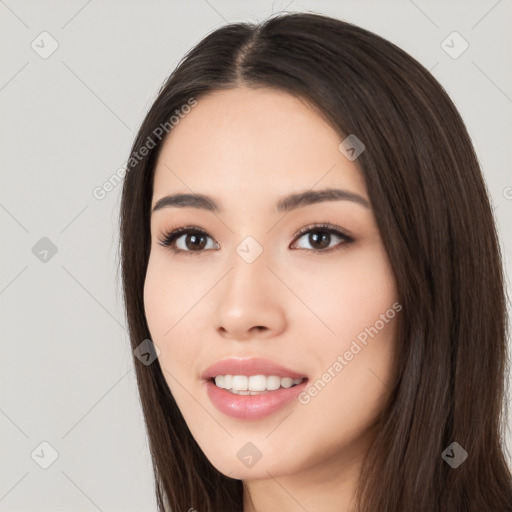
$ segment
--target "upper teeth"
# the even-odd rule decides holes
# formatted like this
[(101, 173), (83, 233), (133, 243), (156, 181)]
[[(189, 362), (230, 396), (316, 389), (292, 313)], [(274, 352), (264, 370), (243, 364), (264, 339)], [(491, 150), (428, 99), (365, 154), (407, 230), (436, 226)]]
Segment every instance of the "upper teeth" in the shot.
[(230, 390), (238, 391), (242, 391), (246, 390), (251, 391), (277, 390), (279, 387), (288, 388), (293, 385), (300, 384), (304, 379), (300, 378), (294, 379), (288, 377), (284, 378), (277, 376), (256, 375), (252, 376), (236, 375), (219, 375), (215, 377), (215, 383), (218, 387)]

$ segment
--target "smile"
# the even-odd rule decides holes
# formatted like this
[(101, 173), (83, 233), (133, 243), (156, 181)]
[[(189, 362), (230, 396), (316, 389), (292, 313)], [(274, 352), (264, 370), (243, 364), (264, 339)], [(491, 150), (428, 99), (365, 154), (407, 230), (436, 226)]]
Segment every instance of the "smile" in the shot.
[(234, 394), (243, 395), (251, 395), (262, 394), (271, 391), (275, 391), (281, 388), (290, 388), (301, 383), (306, 379), (302, 378), (281, 377), (274, 375), (267, 376), (265, 375), (254, 375), (250, 376), (242, 375), (217, 375), (214, 380), (216, 386), (229, 391)]

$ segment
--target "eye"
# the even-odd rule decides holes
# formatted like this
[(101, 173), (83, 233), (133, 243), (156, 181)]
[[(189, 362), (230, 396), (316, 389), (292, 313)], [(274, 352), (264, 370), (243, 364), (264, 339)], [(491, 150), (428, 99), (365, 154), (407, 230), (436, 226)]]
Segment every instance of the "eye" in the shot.
[[(321, 224), (316, 224), (307, 226), (301, 229), (294, 239), (299, 240), (307, 235), (306, 242), (313, 247), (313, 252), (318, 253), (329, 253), (332, 251), (342, 249), (348, 244), (354, 242), (354, 238), (345, 233), (335, 226), (329, 223), (325, 223)], [(331, 247), (331, 242), (333, 241), (333, 237), (342, 240), (337, 244)], [(299, 247), (300, 249), (304, 249), (304, 247)]]
[(159, 244), (170, 249), (173, 253), (185, 253), (200, 254), (207, 244), (205, 243), (206, 239), (211, 238), (204, 230), (194, 226), (187, 226), (172, 230), (164, 235), (162, 239), (159, 240)]
[[(294, 239), (299, 240), (308, 235), (307, 241), (312, 247), (310, 252), (322, 254), (341, 249), (355, 240), (352, 237), (345, 233), (335, 226), (329, 223), (317, 224), (309, 225), (301, 229)], [(205, 231), (198, 227), (194, 226), (186, 226), (166, 232), (158, 243), (164, 247), (168, 247), (173, 253), (185, 253), (197, 255), (201, 254), (206, 249), (218, 248), (218, 244), (214, 247), (208, 245), (208, 239), (213, 240)], [(340, 240), (337, 245), (331, 246), (333, 237)], [(298, 249), (308, 249), (303, 246)]]

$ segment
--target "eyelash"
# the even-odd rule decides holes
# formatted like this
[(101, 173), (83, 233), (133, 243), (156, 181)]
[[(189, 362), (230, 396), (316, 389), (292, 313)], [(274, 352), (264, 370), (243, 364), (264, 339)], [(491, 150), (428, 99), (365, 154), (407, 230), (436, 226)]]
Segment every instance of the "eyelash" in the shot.
[[(339, 250), (344, 249), (346, 245), (353, 243), (356, 240), (332, 224), (327, 222), (327, 223), (312, 224), (304, 227), (294, 236), (294, 242), (299, 239), (304, 235), (311, 232), (319, 232), (326, 233), (337, 236), (343, 240), (337, 245), (328, 249), (299, 249), (319, 254), (330, 253)], [(212, 238), (203, 230), (196, 226), (186, 226), (165, 232), (158, 243), (162, 246), (167, 248), (176, 254), (182, 253), (186, 253), (190, 255), (199, 255), (205, 252), (205, 250), (200, 250), (196, 251), (177, 249), (175, 245), (176, 240), (184, 234), (192, 233)]]

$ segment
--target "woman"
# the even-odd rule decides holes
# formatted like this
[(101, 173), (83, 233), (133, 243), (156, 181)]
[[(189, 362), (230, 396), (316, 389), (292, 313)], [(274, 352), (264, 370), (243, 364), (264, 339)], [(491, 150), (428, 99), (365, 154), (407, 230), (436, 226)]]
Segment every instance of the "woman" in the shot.
[(147, 355), (134, 361), (154, 468), (159, 510), (236, 511), (305, 510), (374, 512), (445, 511), (453, 512), (512, 511), (512, 483), (502, 436), (506, 362), (506, 309), (500, 252), (492, 212), (475, 152), (461, 117), (441, 85), (413, 58), (383, 38), (349, 23), (312, 13), (278, 15), (260, 24), (238, 23), (216, 29), (191, 50), (167, 80), (141, 126), (131, 151), (121, 204), (121, 262), (127, 317), (133, 351)]

